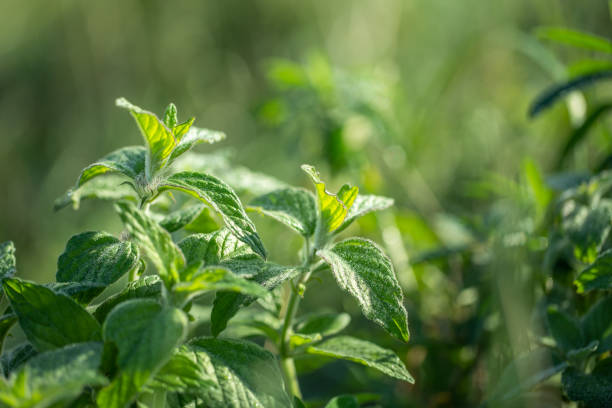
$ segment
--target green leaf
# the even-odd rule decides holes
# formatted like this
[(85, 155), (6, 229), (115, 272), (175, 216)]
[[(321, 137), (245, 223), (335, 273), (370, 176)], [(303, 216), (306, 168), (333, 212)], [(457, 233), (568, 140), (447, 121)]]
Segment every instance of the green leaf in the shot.
[(172, 129), (177, 125), (178, 121), (177, 113), (177, 109), (174, 103), (170, 103), (164, 112), (163, 121), (167, 128)]
[(414, 383), (414, 379), (407, 370), (405, 366), (399, 358), (393, 351), (385, 349), (373, 343), (348, 336), (338, 336), (323, 341), (307, 348), (306, 352), (310, 354), (326, 356), (350, 361), (364, 365), (375, 369), (389, 376), (412, 383)]
[(29, 341), (40, 351), (52, 349), (75, 343), (101, 340), (100, 325), (86, 310), (70, 298), (64, 295), (55, 293), (50, 289), (40, 285), (16, 279), (5, 279), (2, 284), (6, 295), (10, 301), (11, 307), (19, 319), (19, 323)]
[(190, 126), (189, 130), (182, 137), (170, 156), (168, 163), (171, 164), (180, 156), (193, 148), (196, 144), (203, 143), (212, 144), (224, 140), (226, 137), (225, 133), (217, 131)]
[(585, 335), (586, 341), (589, 342), (596, 340), (600, 343), (597, 352), (602, 353), (612, 349), (612, 313), (609, 312), (612, 310), (612, 296), (608, 296), (593, 305), (581, 319), (581, 326)]
[(188, 132), (195, 120), (196, 119), (192, 117), (186, 121), (176, 125), (173, 129), (173, 132), (177, 140), (180, 142), (184, 135)]
[(607, 290), (612, 289), (612, 250), (609, 249), (598, 256), (594, 263), (582, 271), (574, 282), (577, 287), (577, 293), (583, 293), (595, 290)]
[(271, 408), (292, 407), (292, 403), (283, 386), (283, 379), (274, 355), (268, 351), (251, 342), (226, 339), (200, 338), (189, 343), (188, 347), (196, 356), (198, 363), (215, 382), (215, 386), (209, 387), (203, 390), (202, 401), (204, 406), (211, 408), (243, 408), (262, 407)]
[(155, 266), (160, 276), (169, 288), (173, 282), (178, 281), (178, 275), (179, 271), (185, 264), (184, 256), (181, 251), (172, 240), (170, 234), (162, 228), (151, 218), (143, 212), (137, 209), (133, 204), (125, 202), (120, 202), (115, 204), (115, 208), (131, 235), (131, 238), (135, 240), (145, 252), (151, 261)]
[(345, 219), (341, 225), (336, 231), (336, 234), (346, 228), (356, 219), (370, 212), (384, 210), (390, 207), (394, 204), (394, 200), (386, 197), (374, 195), (358, 195), (351, 206)]
[(94, 316), (99, 322), (103, 322), (114, 307), (123, 302), (133, 299), (144, 298), (148, 298), (156, 300), (160, 298), (162, 291), (162, 282), (157, 275), (151, 275), (147, 276), (144, 276), (137, 280), (129, 282), (127, 286), (120, 292), (108, 298), (98, 306), (93, 314)]
[(568, 362), (553, 362), (549, 349), (539, 348), (531, 351), (520, 356), (511, 362), (503, 371), (487, 400), (486, 406), (494, 407), (499, 405), (491, 403), (496, 401), (500, 402), (512, 399), (563, 370), (568, 366)]
[(10, 277), (14, 275), (16, 271), (15, 247), (13, 241), (8, 241), (0, 244), (0, 279), (6, 277)]
[(390, 260), (376, 244), (371, 241), (360, 238), (351, 238), (340, 242), (328, 249), (316, 251), (318, 255), (330, 265), (333, 274), (340, 287), (355, 297), (366, 317), (380, 325), (391, 334), (400, 339), (407, 342), (410, 338), (407, 321), (407, 314), (403, 304), (403, 295)]
[(159, 223), (161, 226), (169, 232), (174, 232), (182, 228), (190, 223), (197, 218), (200, 213), (206, 208), (203, 204), (198, 204), (196, 205), (188, 206), (172, 212), (164, 217)]
[(98, 283), (63, 282), (52, 282), (44, 285), (46, 287), (53, 290), (54, 292), (68, 296), (73, 299), (81, 305), (86, 306), (104, 290), (106, 286), (102, 284)]
[(318, 216), (317, 225), (317, 229), (321, 234), (325, 234), (333, 232), (341, 226), (347, 215), (349, 210), (355, 199), (358, 191), (357, 187), (350, 188), (348, 185), (344, 185), (336, 195), (326, 192), (325, 185), (321, 180), (318, 172), (313, 166), (307, 165), (302, 165), (302, 170), (306, 172), (310, 177), (315, 187), (317, 199)]
[(90, 231), (78, 234), (70, 238), (64, 251), (58, 260), (56, 278), (57, 282), (74, 282), (96, 284), (107, 286), (116, 281), (126, 273), (138, 265), (139, 257), (137, 248), (132, 242), (124, 242), (105, 232)]
[(144, 110), (132, 104), (123, 98), (116, 99), (116, 105), (129, 110), (131, 114), (134, 118), (145, 141), (147, 147), (145, 172), (147, 181), (150, 181), (157, 172), (166, 166), (169, 158), (177, 143), (172, 131), (154, 114)]
[(583, 32), (566, 28), (558, 27), (542, 27), (536, 30), (536, 34), (539, 38), (553, 41), (558, 43), (565, 44), (580, 48), (612, 54), (612, 43), (606, 38), (597, 36), (593, 34)]
[[(189, 235), (181, 241), (178, 244), (188, 263), (203, 261), (205, 265), (209, 266), (214, 265), (221, 265), (227, 267), (237, 274), (251, 276), (259, 270), (264, 262), (252, 251), (250, 247), (240, 240), (227, 229), (221, 229), (210, 233)], [(244, 265), (242, 266), (238, 265), (241, 261)], [(235, 265), (236, 269), (231, 268)]]
[(269, 216), (284, 224), (305, 237), (309, 237), (313, 235), (315, 231), (317, 218), (317, 210), (314, 196), (309, 192), (305, 190), (297, 188), (287, 188), (280, 190), (276, 190), (258, 197), (251, 201), (248, 210), (259, 212), (261, 214)]
[(585, 344), (585, 340), (580, 326), (578, 322), (564, 312), (555, 307), (552, 306), (548, 308), (547, 315), (547, 322), (551, 333), (557, 345), (562, 351), (566, 353), (572, 350), (582, 348)]
[(66, 406), (79, 395), (85, 386), (99, 386), (107, 383), (107, 379), (98, 372), (102, 353), (102, 343), (80, 343), (39, 354), (27, 362), (18, 372), (11, 375), (8, 384), (0, 386), (0, 405), (14, 407), (34, 407), (38, 408), (47, 407), (57, 404), (57, 406)]
[(215, 385), (212, 378), (207, 374), (205, 370), (199, 363), (198, 356), (187, 346), (181, 346), (172, 356), (168, 362), (158, 371), (150, 387), (172, 392), (179, 392), (197, 396), (202, 393), (202, 390), (211, 387)]
[(13, 313), (7, 313), (0, 317), (0, 355), (3, 348), (3, 344), (6, 337), (8, 333), (13, 326), (17, 321), (17, 316)]
[(562, 383), (564, 391), (571, 401), (582, 401), (587, 408), (609, 408), (612, 404), (612, 393), (609, 391), (612, 390), (612, 358), (609, 357), (600, 361), (594, 369), (591, 374), (583, 374), (575, 368), (571, 367), (564, 371), (562, 377)]
[(97, 398), (98, 406), (112, 408), (124, 408), (134, 401), (141, 389), (171, 357), (173, 349), (178, 345), (186, 335), (187, 323), (187, 318), (181, 310), (167, 306), (162, 306), (154, 300), (146, 299), (135, 299), (120, 304), (108, 315), (103, 328), (105, 341), (114, 343), (118, 350), (117, 364), (119, 372), (110, 385), (100, 391)]
[(137, 194), (133, 188), (124, 182), (124, 176), (109, 175), (104, 177), (94, 179), (79, 187), (68, 191), (65, 195), (55, 200), (54, 205), (54, 210), (57, 211), (70, 205), (76, 210), (80, 207), (81, 200), (96, 198), (95, 199), (109, 200), (114, 201), (122, 199), (126, 200), (137, 201)]
[(119, 149), (111, 153), (85, 168), (81, 173), (77, 182), (76, 187), (81, 186), (92, 179), (98, 176), (114, 173), (120, 173), (132, 179), (136, 179), (144, 170), (145, 164), (146, 150), (141, 146), (131, 146)]
[(258, 254), (265, 259), (266, 253), (260, 238), (257, 233), (254, 225), (247, 215), (237, 195), (227, 184), (213, 176), (200, 173), (186, 172), (182, 172), (170, 176), (160, 187), (160, 191), (174, 189), (185, 192), (205, 202), (218, 212), (220, 213), (228, 229), (242, 241), (246, 243)]
[(575, 213), (575, 215), (568, 220), (566, 228), (568, 234), (571, 241), (574, 245), (575, 256), (581, 261), (586, 263), (590, 263), (594, 262), (603, 245), (609, 234), (612, 227), (612, 201), (606, 199), (600, 201), (598, 205), (594, 208), (583, 207)]
[(343, 395), (332, 398), (326, 405), (325, 408), (359, 408), (360, 406), (358, 399), (354, 396), (350, 395)]
[(563, 97), (572, 91), (584, 88), (602, 80), (606, 80), (612, 78), (612, 70), (607, 70), (581, 75), (562, 83), (553, 85), (540, 94), (534, 101), (530, 107), (529, 114), (532, 118), (536, 116), (546, 109), (550, 107), (561, 98)]
[(177, 282), (172, 288), (173, 295), (177, 296), (177, 300), (183, 304), (187, 302), (195, 297), (207, 292), (219, 290), (237, 292), (257, 297), (266, 295), (267, 291), (259, 285), (234, 274), (230, 270), (220, 267), (214, 267), (200, 268), (201, 262), (185, 269), (185, 274), (181, 275), (180, 282)]
[[(213, 304), (213, 308), (211, 314), (211, 332), (216, 338), (227, 326), (228, 321), (238, 312), (240, 308), (250, 305), (255, 299), (255, 297), (242, 293), (222, 291), (217, 293)], [(296, 276), (300, 273), (299, 269), (269, 263), (265, 263), (254, 275), (249, 276), (248, 280), (258, 284), (270, 291), (274, 289), (284, 282)]]
[(349, 325), (351, 318), (347, 313), (342, 313), (338, 314), (334, 313), (317, 313), (313, 314), (307, 315), (299, 319), (296, 325), (295, 329), (297, 333), (306, 334), (320, 334), (323, 336), (329, 336), (338, 333)]
[(12, 349), (5, 352), (2, 355), (0, 362), (2, 366), (2, 371), (6, 377), (7, 376), (21, 367), (25, 362), (29, 360), (37, 354), (37, 352), (31, 344), (27, 342), (18, 345)]

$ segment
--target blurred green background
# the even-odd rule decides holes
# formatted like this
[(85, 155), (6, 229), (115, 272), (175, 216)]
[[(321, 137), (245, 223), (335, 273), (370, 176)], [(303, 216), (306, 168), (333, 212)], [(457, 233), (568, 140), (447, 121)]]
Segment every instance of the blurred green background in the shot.
[[(119, 232), (119, 221), (107, 202), (85, 202), (77, 213), (69, 208), (54, 214), (53, 201), (70, 187), (83, 167), (120, 146), (142, 143), (129, 115), (113, 106), (119, 95), (160, 114), (170, 100), (178, 106), (180, 118), (196, 116), (196, 125), (225, 131), (229, 138), (217, 147), (199, 146), (201, 152), (223, 151), (240, 164), (296, 185), (308, 185), (298, 166), (303, 163), (315, 164), (333, 187), (349, 181), (364, 191), (396, 198), (396, 210), (367, 218), (353, 229), (382, 243), (392, 258), (406, 294), (413, 341), (407, 346), (397, 344), (371, 325), (357, 318), (351, 328), (399, 351), (418, 381), (412, 387), (339, 365), (304, 376), (306, 397), (325, 399), (337, 390), (380, 393), (384, 406), (446, 407), (477, 406), (506, 353), (516, 351), (514, 336), (529, 302), (519, 282), (502, 280), (520, 253), (492, 261), (490, 251), (477, 249), (493, 227), (513, 224), (512, 214), (503, 208), (490, 214), (490, 202), (510, 191), (519, 174), (535, 163), (545, 171), (552, 166), (575, 115), (579, 115), (585, 100), (577, 99), (532, 122), (525, 114), (533, 97), (565, 72), (557, 58), (571, 57), (569, 50), (548, 47), (531, 34), (540, 25), (567, 26), (606, 35), (612, 34), (607, 2), (592, 0), (488, 0), (238, 1), (78, 1), (3, 0), (0, 4), (0, 128), (0, 241), (15, 240), (20, 276), (49, 282), (54, 276), (56, 259), (70, 236), (84, 230), (104, 229)], [(279, 226), (253, 216), (274, 259), (288, 262), (283, 250), (297, 246)], [(322, 282), (316, 299), (306, 299), (306, 308), (324, 300), (329, 307), (355, 310), (355, 304), (340, 304), (339, 297)], [(571, 166), (585, 169), (594, 154), (592, 145), (577, 152)], [(598, 148), (612, 145), (608, 132), (598, 129), (593, 142)]]

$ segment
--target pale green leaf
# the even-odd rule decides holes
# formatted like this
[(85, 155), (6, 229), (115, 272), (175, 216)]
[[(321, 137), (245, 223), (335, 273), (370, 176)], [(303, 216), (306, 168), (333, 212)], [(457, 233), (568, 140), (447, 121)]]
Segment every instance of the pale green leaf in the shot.
[(202, 397), (203, 405), (209, 408), (251, 408), (255, 407), (276, 408), (292, 407), (292, 403), (283, 386), (283, 379), (275, 355), (251, 342), (237, 340), (205, 338), (200, 338), (189, 343), (188, 347), (196, 356), (198, 363), (215, 382), (214, 386), (205, 388)]
[[(218, 336), (227, 326), (228, 321), (238, 312), (240, 308), (245, 307), (252, 303), (255, 299), (255, 297), (242, 293), (222, 291), (217, 293), (213, 304), (213, 308), (211, 314), (211, 332), (214, 336)], [(298, 275), (302, 271), (298, 268), (287, 267), (270, 263), (264, 263), (255, 274), (248, 277), (249, 281), (255, 282), (268, 290), (273, 290), (282, 283)]]
[(585, 407), (592, 408), (609, 408), (612, 404), (612, 356), (598, 362), (596, 366), (590, 374), (581, 373), (578, 369), (571, 367), (564, 371), (562, 377), (562, 384), (566, 395), (573, 401), (581, 401)]
[(181, 123), (174, 126), (173, 131), (174, 134), (176, 139), (180, 142), (184, 135), (186, 135), (195, 120), (196, 119), (192, 117), (186, 121)]
[(333, 274), (340, 287), (355, 297), (366, 317), (380, 325), (391, 334), (404, 341), (408, 341), (410, 336), (407, 321), (407, 314), (403, 304), (403, 297), (401, 288), (398, 282), (390, 260), (376, 244), (371, 241), (360, 238), (351, 238), (340, 242), (328, 249), (317, 251), (317, 254), (329, 264)]
[(161, 368), (154, 378), (150, 387), (172, 392), (179, 392), (196, 396), (202, 393), (204, 389), (214, 386), (214, 382), (199, 363), (197, 356), (188, 346), (181, 346), (172, 356), (168, 362)]
[(578, 322), (566, 313), (553, 306), (548, 308), (547, 315), (547, 321), (550, 332), (557, 345), (562, 351), (566, 353), (572, 350), (582, 348), (585, 344), (585, 342), (581, 327)]
[(71, 205), (75, 210), (78, 209), (82, 200), (95, 198), (98, 199), (114, 201), (122, 199), (126, 200), (137, 201), (137, 194), (132, 186), (125, 183), (125, 177), (110, 174), (104, 177), (96, 178), (77, 188), (71, 189), (63, 196), (55, 200), (54, 205), (54, 210), (57, 211), (67, 206)]
[(104, 324), (103, 331), (105, 341), (114, 343), (118, 350), (117, 362), (118, 373), (110, 385), (100, 391), (97, 398), (98, 405), (107, 408), (124, 408), (133, 402), (142, 388), (159, 370), (170, 358), (175, 347), (179, 345), (186, 334), (187, 326), (187, 318), (181, 310), (168, 306), (162, 306), (154, 300), (146, 299), (134, 299), (120, 304), (109, 314)]
[(62, 294), (56, 294), (52, 290), (40, 285), (16, 279), (5, 279), (2, 284), (6, 295), (9, 299), (12, 308), (19, 320), (20, 325), (29, 341), (40, 351), (52, 349), (79, 342), (97, 341), (101, 339), (100, 327), (97, 321), (82, 307), (69, 297)]
[(583, 32), (567, 28), (557, 27), (542, 27), (537, 30), (536, 33), (539, 38), (545, 39), (572, 46), (605, 53), (612, 54), (612, 43), (606, 38)]
[(174, 189), (185, 192), (205, 202), (218, 212), (220, 213), (228, 229), (242, 241), (246, 243), (258, 254), (264, 258), (266, 257), (266, 253), (260, 238), (258, 235), (254, 225), (247, 215), (237, 195), (227, 184), (213, 176), (200, 173), (186, 172), (182, 172), (170, 176), (160, 187), (160, 191)]
[(312, 334), (292, 333), (289, 338), (289, 343), (291, 348), (295, 348), (316, 342), (322, 340), (323, 337), (318, 333)]
[(145, 171), (147, 180), (151, 180), (154, 175), (160, 170), (165, 167), (172, 152), (176, 146), (177, 142), (171, 130), (154, 114), (144, 110), (132, 104), (123, 98), (116, 99), (116, 105), (129, 110), (131, 114), (134, 118), (145, 141), (147, 148)]
[(306, 352), (310, 354), (326, 356), (351, 361), (376, 369), (389, 376), (412, 383), (414, 383), (414, 379), (407, 370), (405, 366), (395, 353), (370, 342), (347, 336), (338, 336), (323, 341), (307, 348)]
[(169, 233), (161, 227), (149, 216), (137, 208), (132, 204), (125, 202), (119, 202), (114, 205), (121, 218), (131, 235), (131, 238), (135, 240), (145, 252), (156, 268), (159, 274), (166, 284), (170, 285), (174, 282), (178, 281), (178, 272), (185, 264), (184, 256), (179, 248), (173, 241)]
[(119, 149), (111, 153), (85, 168), (81, 173), (77, 182), (77, 187), (81, 186), (90, 180), (98, 176), (114, 173), (120, 173), (132, 179), (136, 179), (144, 170), (145, 164), (146, 151), (144, 147), (140, 146), (132, 146)]
[(221, 224), (217, 214), (213, 212), (210, 208), (204, 207), (200, 213), (191, 222), (184, 226), (184, 230), (193, 233), (208, 233), (219, 230), (221, 228)]
[(609, 249), (598, 256), (595, 262), (581, 272), (574, 282), (577, 287), (577, 293), (583, 293), (595, 290), (607, 290), (612, 289), (612, 250)]
[(169, 129), (173, 129), (177, 125), (178, 121), (177, 109), (174, 103), (170, 103), (166, 109), (163, 116), (163, 122), (166, 126)]
[[(212, 144), (224, 140), (226, 137), (225, 133), (217, 131), (190, 126), (187, 132), (181, 137), (179, 142), (172, 152), (168, 161), (169, 164), (174, 162), (178, 157), (190, 150), (197, 144), (202, 143)], [(182, 131), (182, 129), (178, 129), (176, 130)]]
[(9, 277), (14, 275), (16, 271), (15, 247), (13, 241), (8, 241), (0, 244), (0, 278)]
[(373, 195), (358, 195), (351, 206), (345, 219), (341, 225), (336, 231), (337, 233), (343, 230), (351, 224), (356, 219), (370, 212), (383, 210), (392, 206), (394, 202), (393, 199), (381, 196)]
[(116, 294), (108, 298), (98, 305), (93, 314), (96, 319), (100, 322), (103, 322), (114, 307), (119, 304), (128, 300), (140, 298), (150, 298), (156, 300), (160, 298), (162, 291), (162, 282), (157, 275), (151, 275), (147, 276), (144, 276), (137, 280), (129, 282), (123, 290)]
[(305, 190), (297, 188), (285, 188), (287, 189), (276, 190), (256, 198), (250, 202), (248, 209), (271, 217), (284, 224), (305, 237), (309, 237), (314, 234), (317, 220), (317, 210), (314, 196), (309, 192)]
[(323, 336), (329, 336), (338, 333), (349, 325), (351, 318), (347, 313), (342, 313), (338, 314), (334, 313), (316, 313), (303, 316), (297, 321), (295, 329), (297, 333), (306, 334), (315, 334), (319, 333)]
[(116, 281), (126, 273), (138, 265), (139, 257), (136, 245), (130, 242), (124, 242), (105, 232), (90, 231), (78, 234), (70, 238), (63, 253), (59, 258), (57, 264), (58, 268), (55, 279), (59, 282), (74, 282), (96, 284), (106, 286)]
[(160, 220), (159, 224), (165, 229), (169, 232), (174, 232), (182, 228), (190, 223), (197, 218), (202, 211), (206, 208), (204, 204), (196, 204), (179, 209), (168, 214)]

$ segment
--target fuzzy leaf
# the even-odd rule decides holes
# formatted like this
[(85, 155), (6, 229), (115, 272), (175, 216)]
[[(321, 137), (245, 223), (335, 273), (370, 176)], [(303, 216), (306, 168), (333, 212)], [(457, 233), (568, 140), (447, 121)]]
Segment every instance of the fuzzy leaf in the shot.
[(205, 234), (193, 234), (188, 236), (178, 243), (188, 263), (203, 261), (205, 265), (224, 265), (232, 261), (236, 262), (241, 261), (248, 266), (255, 262), (257, 270), (249, 267), (244, 267), (245, 271), (237, 270), (227, 267), (235, 273), (252, 276), (260, 268), (263, 262), (251, 249), (248, 245), (241, 241), (227, 229), (220, 229), (220, 230)]
[[(238, 312), (240, 308), (245, 307), (252, 303), (256, 298), (244, 293), (221, 291), (216, 294), (211, 315), (211, 332), (214, 336), (218, 336), (227, 326), (228, 321)], [(298, 275), (301, 271), (297, 268), (292, 268), (269, 263), (264, 263), (257, 273), (249, 277), (249, 281), (255, 282), (270, 291), (277, 287), (282, 283)]]
[(305, 237), (309, 237), (313, 235), (315, 230), (317, 218), (317, 210), (314, 196), (309, 192), (305, 190), (297, 188), (285, 188), (287, 189), (277, 190), (258, 197), (251, 201), (248, 209), (271, 217), (284, 224)]
[(174, 129), (178, 122), (177, 111), (177, 109), (174, 103), (170, 103), (166, 109), (164, 113), (163, 119), (163, 123), (170, 129)]
[(583, 374), (575, 368), (571, 367), (564, 371), (562, 377), (562, 382), (563, 388), (570, 400), (583, 402), (585, 407), (592, 408), (609, 408), (612, 404), (612, 358), (609, 357), (600, 361), (593, 370), (591, 374)]
[(115, 204), (116, 210), (130, 233), (132, 238), (140, 245), (156, 268), (162, 279), (169, 286), (174, 282), (178, 281), (178, 272), (185, 264), (183, 254), (173, 241), (169, 233), (158, 225), (156, 222), (143, 212), (139, 210), (132, 204), (125, 202), (120, 202)]
[(187, 323), (187, 318), (181, 310), (168, 306), (162, 306), (154, 300), (146, 299), (135, 299), (123, 303), (118, 306), (108, 315), (103, 328), (105, 341), (114, 343), (118, 350), (117, 364), (119, 372), (110, 385), (100, 391), (97, 398), (98, 406), (112, 408), (124, 408), (134, 401), (141, 389), (171, 357), (173, 349), (179, 344), (186, 335)]
[(78, 234), (70, 238), (63, 254), (59, 257), (56, 278), (57, 282), (73, 282), (97, 284), (106, 286), (116, 281), (126, 273), (137, 266), (139, 258), (137, 246), (130, 242), (124, 242), (105, 232), (90, 231)]
[[(317, 228), (324, 233), (329, 233), (334, 231), (340, 227), (345, 219), (352, 204), (357, 194), (357, 187), (349, 188), (348, 185), (343, 186), (337, 196), (326, 191), (325, 185), (321, 180), (318, 171), (312, 166), (306, 165), (302, 165), (302, 169), (309, 175), (315, 187), (317, 199), (318, 215)], [(347, 201), (346, 205), (344, 200)]]
[(374, 242), (360, 238), (351, 238), (340, 242), (328, 249), (317, 251), (317, 254), (329, 264), (333, 274), (340, 287), (355, 297), (366, 317), (380, 325), (391, 334), (404, 341), (408, 341), (410, 336), (407, 321), (407, 314), (403, 304), (403, 295), (390, 260)]
[(119, 149), (111, 153), (88, 166), (82, 171), (76, 184), (77, 188), (92, 179), (98, 176), (114, 173), (120, 173), (132, 179), (136, 179), (140, 173), (144, 172), (146, 152), (145, 148), (141, 146), (131, 146)]
[(9, 376), (10, 374), (18, 369), (26, 362), (36, 355), (37, 355), (37, 352), (32, 345), (28, 342), (24, 342), (9, 350), (3, 353), (0, 361), (3, 372), (5, 376)]
[(9, 277), (13, 276), (16, 272), (16, 268), (15, 247), (13, 241), (8, 241), (0, 244), (0, 278)]
[(197, 396), (203, 392), (201, 390), (214, 386), (213, 380), (200, 365), (196, 353), (190, 350), (188, 346), (181, 346), (172, 356), (168, 362), (160, 369), (153, 380), (151, 387), (167, 391), (184, 393)]
[(224, 140), (226, 137), (225, 133), (217, 131), (190, 126), (189, 130), (180, 139), (180, 141), (172, 152), (168, 162), (169, 164), (174, 162), (178, 157), (190, 150), (197, 144), (202, 143), (212, 144)]
[(588, 263), (594, 262), (605, 241), (609, 234), (612, 227), (612, 201), (608, 200), (601, 200), (598, 206), (591, 209), (583, 208), (574, 215), (566, 224), (566, 229), (570, 239), (574, 246), (575, 256), (583, 262)]
[(169, 232), (174, 232), (182, 228), (190, 223), (197, 218), (200, 213), (206, 208), (203, 204), (198, 204), (196, 205), (188, 206), (172, 212), (164, 217), (159, 223), (161, 226)]
[(598, 256), (594, 263), (582, 271), (574, 282), (577, 287), (577, 293), (583, 293), (595, 290), (607, 290), (612, 289), (612, 250), (607, 250)]
[(43, 285), (57, 293), (63, 294), (71, 298), (81, 305), (86, 306), (105, 289), (105, 285), (98, 283), (63, 282), (53, 282)]
[(129, 110), (131, 114), (134, 118), (145, 141), (147, 148), (145, 172), (147, 180), (151, 180), (154, 175), (161, 169), (165, 167), (172, 152), (176, 146), (177, 142), (171, 130), (154, 114), (144, 110), (132, 104), (123, 98), (116, 99), (116, 105)]
[(124, 177), (115, 175), (109, 175), (107, 176), (93, 179), (81, 186), (70, 190), (63, 196), (55, 200), (54, 205), (54, 210), (57, 211), (67, 206), (71, 205), (75, 210), (79, 208), (82, 200), (95, 198), (96, 199), (109, 200), (114, 201), (122, 199), (126, 200), (137, 201), (137, 194), (133, 188), (129, 185), (124, 183)]
[(77, 397), (85, 386), (99, 386), (107, 383), (107, 379), (102, 375), (98, 371), (102, 354), (102, 343), (79, 343), (55, 350), (39, 354), (28, 361), (19, 371), (11, 376), (8, 382), (9, 387), (0, 386), (0, 402), (1, 406), (20, 407), (32, 407), (41, 408), (58, 404), (58, 406), (67, 406), (69, 402)]
[(100, 322), (103, 322), (114, 307), (121, 303), (132, 299), (143, 298), (149, 298), (157, 300), (161, 296), (162, 288), (162, 282), (157, 275), (149, 275), (134, 281), (129, 282), (127, 286), (120, 292), (108, 298), (98, 306), (93, 314), (96, 319)]
[(205, 202), (218, 212), (220, 213), (228, 229), (242, 241), (246, 243), (258, 254), (265, 259), (266, 253), (260, 238), (258, 235), (254, 225), (247, 215), (236, 193), (226, 184), (215, 177), (206, 174), (189, 172), (182, 172), (170, 176), (160, 187), (160, 191), (174, 189), (185, 192)]
[(174, 134), (176, 139), (180, 142), (182, 138), (186, 135), (195, 120), (195, 118), (191, 118), (186, 121), (181, 123), (174, 126), (173, 131)]
[(549, 329), (559, 348), (566, 353), (572, 350), (582, 348), (585, 344), (585, 342), (581, 327), (572, 317), (554, 307), (549, 307), (547, 313), (547, 320)]
[(405, 366), (394, 352), (383, 348), (370, 342), (347, 336), (338, 336), (322, 341), (322, 342), (308, 347), (306, 351), (308, 354), (320, 355), (347, 360), (354, 362), (376, 369), (389, 376), (412, 383), (414, 383), (414, 379), (407, 370)]
[(84, 309), (73, 300), (65, 295), (55, 293), (50, 289), (40, 285), (16, 279), (5, 279), (2, 284), (6, 295), (10, 301), (11, 307), (19, 319), (19, 323), (29, 341), (40, 351), (57, 348), (73, 343), (93, 341), (97, 341), (101, 339), (100, 327), (97, 321)]
[(329, 336), (338, 333), (348, 326), (351, 320), (350, 315), (343, 313), (338, 314), (334, 313), (319, 313), (315, 314), (307, 315), (298, 320), (296, 327), (296, 332), (303, 334), (320, 334), (323, 336)]
[(283, 380), (275, 356), (268, 351), (251, 342), (225, 339), (201, 338), (189, 343), (188, 347), (195, 355), (198, 363), (215, 382), (215, 386), (203, 389), (202, 401), (204, 406), (211, 408), (249, 408), (256, 407), (277, 408), (292, 407), (292, 403), (283, 386)]
[(17, 321), (17, 316), (13, 313), (7, 313), (0, 317), (0, 355), (3, 348), (3, 344), (6, 337), (8, 333), (13, 326)]
[(392, 206), (394, 202), (393, 199), (381, 196), (371, 195), (358, 195), (355, 200), (352, 206), (351, 206), (345, 219), (341, 226), (335, 231), (337, 233), (345, 229), (356, 219), (370, 212), (383, 210)]

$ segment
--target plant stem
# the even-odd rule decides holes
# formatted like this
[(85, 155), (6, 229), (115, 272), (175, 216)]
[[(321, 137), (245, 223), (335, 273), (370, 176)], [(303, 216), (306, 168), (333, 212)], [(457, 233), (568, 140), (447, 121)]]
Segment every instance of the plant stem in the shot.
[(290, 287), (290, 295), (286, 304), (282, 327), (281, 330), (280, 343), (278, 348), (281, 360), (281, 367), (285, 380), (290, 392), (295, 396), (302, 397), (294, 361), (291, 355), (291, 348), (290, 341), (293, 323), (301, 298), (300, 287), (304, 285), (308, 280), (312, 272), (311, 268), (314, 255), (311, 250), (309, 241), (306, 239), (304, 249), (304, 259), (303, 266), (306, 270), (297, 280), (297, 284)]

